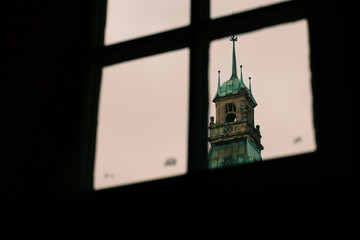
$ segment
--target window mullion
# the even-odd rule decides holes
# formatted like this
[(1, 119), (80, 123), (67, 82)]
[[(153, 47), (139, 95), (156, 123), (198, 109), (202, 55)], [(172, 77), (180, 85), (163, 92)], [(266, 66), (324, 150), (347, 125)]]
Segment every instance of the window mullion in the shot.
[(188, 169), (189, 173), (198, 170), (207, 168), (207, 129), (208, 107), (208, 78), (209, 42), (207, 30), (201, 26), (209, 21), (209, 16), (210, 10), (209, 1), (197, 1), (193, 0), (191, 7), (191, 25), (190, 58), (190, 99), (189, 142), (188, 155), (189, 162)]
[(190, 26), (181, 28), (162, 33), (156, 34), (149, 36), (136, 39), (100, 48), (97, 53), (98, 56), (102, 65), (105, 66), (130, 60), (134, 59), (162, 53), (169, 51), (176, 50), (190, 46), (189, 40), (190, 36)]

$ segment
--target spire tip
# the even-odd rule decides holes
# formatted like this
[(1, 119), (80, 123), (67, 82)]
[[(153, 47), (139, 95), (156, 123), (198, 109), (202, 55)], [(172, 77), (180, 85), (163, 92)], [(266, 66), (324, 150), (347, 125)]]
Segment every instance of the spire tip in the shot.
[(235, 41), (237, 41), (237, 36), (236, 38), (233, 34), (233, 36), (231, 36), (230, 41), (234, 42), (233, 43), (232, 60), (232, 74), (230, 78), (231, 79), (238, 79), (237, 74), (236, 63), (235, 46)]
[(229, 40), (234, 42), (237, 41), (238, 38), (237, 37), (236, 38), (234, 34), (233, 36), (231, 36)]

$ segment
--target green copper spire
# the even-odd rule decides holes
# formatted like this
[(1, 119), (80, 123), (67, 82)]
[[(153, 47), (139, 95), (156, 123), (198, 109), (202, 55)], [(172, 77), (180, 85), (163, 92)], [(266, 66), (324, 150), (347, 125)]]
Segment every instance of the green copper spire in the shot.
[(251, 96), (252, 94), (251, 81), (251, 77), (249, 77), (249, 89)]
[(236, 63), (235, 46), (235, 41), (237, 41), (237, 37), (234, 36), (234, 35), (230, 38), (231, 39), (229, 40), (233, 42), (233, 46), (232, 63), (232, 74), (230, 79), (238, 79), (237, 74)]
[(221, 86), (220, 85), (220, 70), (218, 70), (218, 82), (217, 95), (220, 95)]
[(242, 67), (242, 65), (240, 65), (240, 85), (241, 87), (245, 87), (243, 80)]
[(240, 65), (240, 79), (238, 78), (237, 73), (235, 47), (235, 41), (237, 41), (237, 37), (233, 36), (229, 40), (233, 42), (232, 63), (232, 74), (229, 80), (228, 80), (224, 82), (220, 85), (220, 71), (218, 71), (218, 85), (216, 93), (213, 99), (214, 102), (216, 100), (215, 99), (227, 96), (240, 94), (240, 92), (247, 93), (250, 98), (256, 107), (257, 104), (251, 92), (251, 79), (250, 82), (249, 88), (247, 87), (244, 82), (242, 69), (242, 65)]

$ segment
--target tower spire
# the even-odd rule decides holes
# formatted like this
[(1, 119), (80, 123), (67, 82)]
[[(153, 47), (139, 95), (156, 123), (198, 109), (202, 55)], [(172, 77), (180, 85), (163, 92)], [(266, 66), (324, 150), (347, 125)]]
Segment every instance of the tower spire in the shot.
[(251, 77), (249, 77), (249, 88), (250, 94), (252, 94), (251, 81)]
[(220, 85), (220, 70), (218, 70), (218, 83), (217, 94), (220, 95), (221, 86)]
[(234, 35), (230, 38), (231, 39), (229, 40), (233, 42), (233, 46), (232, 61), (232, 74), (230, 79), (238, 79), (237, 74), (236, 63), (235, 46), (235, 41), (237, 41), (237, 37), (234, 36)]
[(240, 65), (240, 83), (241, 87), (244, 87), (243, 77), (242, 70), (242, 65)]

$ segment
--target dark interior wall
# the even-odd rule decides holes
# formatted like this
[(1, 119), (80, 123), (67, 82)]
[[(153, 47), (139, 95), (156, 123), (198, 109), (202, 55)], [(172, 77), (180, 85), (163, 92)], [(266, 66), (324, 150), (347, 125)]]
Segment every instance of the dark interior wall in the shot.
[(77, 190), (76, 184), (79, 173), (79, 140), (80, 122), (82, 111), (81, 103), (83, 96), (87, 59), (89, 55), (89, 29), (91, 20), (90, 11), (91, 2), (86, 3), (79, 1), (7, 1), (1, 6), (7, 14), (1, 16), (1, 56), (2, 60), (1, 95), (0, 105), (2, 110), (1, 129), (2, 144), (1, 149), (1, 188), (11, 192), (47, 192)]
[[(80, 187), (82, 126), (85, 114), (84, 101), (88, 86), (89, 56), (93, 40), (91, 24), (94, 19), (94, 1), (25, 1), (21, 2), (7, 1), (2, 7), (7, 13), (1, 16), (1, 93), (0, 99), (1, 115), (0, 182), (2, 199), (8, 204), (2, 206), (10, 212), (4, 216), (11, 218), (10, 225), (23, 227), (29, 231), (22, 234), (32, 233), (34, 237), (45, 233), (44, 238), (58, 234), (60, 226), (68, 226), (60, 231), (63, 236), (88, 236), (95, 232), (98, 236), (115, 234), (120, 224), (122, 230), (136, 231), (137, 227), (144, 227), (156, 224), (172, 228), (177, 223), (182, 223), (181, 219), (194, 227), (199, 223), (214, 223), (226, 226), (226, 221), (213, 220), (242, 216), (252, 217), (253, 222), (259, 220), (253, 217), (254, 212), (272, 222), (271, 216), (263, 213), (275, 214), (282, 210), (300, 214), (304, 209), (307, 214), (313, 213), (308, 209), (321, 209), (317, 216), (331, 216), (332, 212), (339, 213), (354, 212), (357, 208), (358, 181), (357, 142), (356, 137), (359, 132), (357, 124), (357, 90), (359, 45), (357, 29), (358, 15), (350, 1), (318, 1), (310, 4), (310, 23), (312, 74), (317, 81), (313, 83), (314, 95), (318, 96), (314, 103), (319, 150), (330, 164), (340, 161), (350, 168), (339, 163), (339, 168), (347, 168), (341, 174), (328, 176), (319, 183), (290, 182), (285, 185), (264, 186), (254, 190), (240, 190), (236, 182), (228, 185), (212, 180), (213, 175), (197, 175), (192, 178), (197, 185), (189, 179), (184, 183), (181, 179), (166, 183), (156, 189), (147, 188), (152, 184), (141, 187), (143, 194), (139, 199), (136, 188), (117, 192), (83, 195), (58, 193), (77, 191)], [(235, 171), (220, 171), (216, 174), (224, 181), (231, 179), (240, 172)], [(154, 194), (167, 203), (163, 205), (141, 201)], [(133, 210), (137, 203), (140, 209), (134, 212), (124, 211), (130, 204)], [(175, 190), (170, 190), (174, 186), (181, 186)], [(172, 204), (173, 199), (183, 196)], [(274, 162), (266, 165), (280, 165)]]
[[(316, 96), (314, 104), (314, 113), (316, 117), (315, 121), (317, 133), (319, 150), (328, 153), (332, 152), (328, 157), (341, 159), (345, 157), (350, 157), (354, 152), (346, 150), (345, 140), (351, 150), (354, 146), (350, 147), (355, 142), (350, 140), (354, 136), (351, 131), (343, 131), (341, 127), (337, 127), (337, 123), (346, 126), (354, 126), (353, 130), (357, 129), (353, 124), (357, 113), (352, 110), (357, 103), (352, 86), (356, 82), (353, 82), (358, 62), (359, 47), (357, 43), (358, 38), (356, 25), (359, 21), (355, 10), (355, 6), (349, 1), (318, 1), (310, 5), (309, 18), (309, 25), (311, 49), (311, 66), (313, 81), (313, 92)], [(334, 140), (338, 137), (342, 138), (342, 140)], [(344, 146), (342, 150), (338, 148)]]
[[(344, 181), (345, 187), (356, 187), (349, 191), (358, 196), (359, 176), (359, 165), (357, 149), (359, 141), (357, 137), (360, 131), (357, 123), (359, 118), (356, 109), (359, 102), (357, 95), (356, 83), (359, 61), (358, 57), (360, 52), (359, 43), (359, 32), (357, 28), (359, 21), (359, 15), (353, 1), (319, 1), (313, 5), (311, 11), (310, 24), (312, 72), (313, 80), (313, 90), (316, 97), (316, 101), (314, 101), (314, 108), (318, 148), (324, 160), (323, 165), (324, 169), (328, 163), (332, 164), (334, 168), (340, 170), (337, 174), (335, 171), (331, 177), (331, 181)], [(343, 198), (345, 206), (347, 198)], [(342, 204), (335, 204), (336, 208)]]

